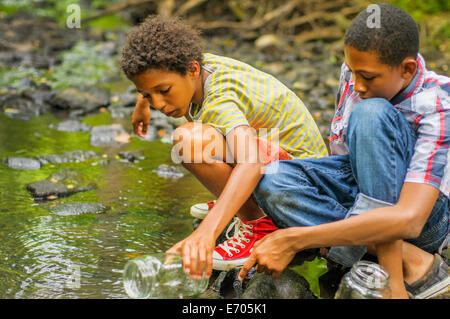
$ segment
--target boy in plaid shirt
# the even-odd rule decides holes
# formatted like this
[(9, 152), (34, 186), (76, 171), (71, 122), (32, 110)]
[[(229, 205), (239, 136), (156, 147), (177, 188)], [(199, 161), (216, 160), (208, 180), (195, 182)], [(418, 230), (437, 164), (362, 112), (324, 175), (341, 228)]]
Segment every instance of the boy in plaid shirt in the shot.
[(330, 247), (326, 257), (349, 268), (367, 252), (377, 255), (379, 263), (387, 269), (391, 276), (392, 298), (430, 298), (447, 292), (450, 284), (449, 268), (439, 255), (448, 244), (450, 168), (448, 161), (450, 142), (450, 79), (427, 70), (422, 56), (418, 53), (419, 43), (418, 28), (412, 17), (399, 8), (388, 4), (378, 4), (380, 25), (374, 26), (368, 23), (372, 13), (368, 10), (361, 12), (352, 23), (345, 35), (345, 62), (342, 66), (335, 116), (332, 122), (330, 145), (332, 156), (326, 158), (285, 161), (278, 163), (278, 173), (264, 176), (255, 192), (256, 201), (281, 229), (266, 237), (255, 245), (251, 255), (240, 274), (241, 279), (254, 263), (258, 263), (257, 270), (265, 270), (277, 277), (298, 251), (318, 247)]

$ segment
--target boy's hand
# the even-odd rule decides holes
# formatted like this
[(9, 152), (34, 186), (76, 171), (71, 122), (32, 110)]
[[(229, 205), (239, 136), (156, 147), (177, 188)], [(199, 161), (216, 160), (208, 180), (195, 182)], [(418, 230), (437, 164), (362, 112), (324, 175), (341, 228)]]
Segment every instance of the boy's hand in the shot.
[(212, 256), (215, 246), (215, 240), (212, 234), (205, 233), (197, 229), (189, 236), (183, 240), (177, 243), (166, 252), (177, 252), (182, 255), (184, 271), (190, 274), (191, 278), (196, 279), (202, 279), (203, 271), (205, 271), (205, 278), (209, 278), (212, 274)]
[(245, 280), (244, 279), (250, 269), (257, 263), (256, 271), (261, 272), (265, 272), (270, 275), (275, 279), (279, 277), (282, 272), (288, 265), (294, 257), (296, 253), (292, 246), (292, 239), (288, 236), (289, 228), (278, 230), (266, 236), (255, 243), (250, 256), (242, 268), (238, 276), (239, 281)]
[(137, 102), (134, 110), (131, 117), (134, 133), (138, 135), (139, 137), (144, 138), (147, 133), (150, 120), (151, 116), (150, 107), (148, 102), (144, 97), (140, 96)]

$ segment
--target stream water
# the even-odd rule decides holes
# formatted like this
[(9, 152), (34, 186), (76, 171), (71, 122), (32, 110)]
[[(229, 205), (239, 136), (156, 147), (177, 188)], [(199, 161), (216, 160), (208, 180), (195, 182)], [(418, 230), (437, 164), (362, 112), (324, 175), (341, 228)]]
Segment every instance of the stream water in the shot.
[[(46, 154), (56, 154), (76, 150), (92, 150), (100, 153), (109, 160), (107, 164), (93, 165), (96, 160), (78, 163), (47, 164), (38, 170), (17, 170), (0, 163), (0, 298), (127, 298), (122, 283), (122, 270), (127, 260), (142, 254), (164, 251), (193, 231), (192, 220), (188, 212), (191, 204), (211, 199), (211, 195), (193, 176), (183, 169), (186, 174), (181, 178), (174, 180), (160, 177), (152, 171), (162, 164), (172, 164), (170, 156), (171, 145), (159, 141), (149, 142), (132, 137), (129, 143), (119, 148), (103, 148), (90, 146), (88, 133), (66, 133), (49, 128), (49, 124), (58, 122), (57, 118), (49, 114), (22, 121), (0, 114), (0, 159), (12, 156), (33, 157)], [(35, 201), (25, 187), (29, 184), (47, 178), (50, 174), (65, 168), (70, 168), (84, 174), (99, 186), (96, 190), (78, 193), (67, 197), (44, 202)], [(72, 216), (61, 216), (50, 213), (51, 206), (69, 202), (99, 202), (112, 208), (101, 214), (87, 214)], [(129, 126), (129, 119), (112, 119), (107, 112), (85, 118), (85, 122), (92, 124), (121, 123), (125, 127)], [(115, 154), (124, 150), (141, 150), (145, 158), (133, 163), (120, 161)]]

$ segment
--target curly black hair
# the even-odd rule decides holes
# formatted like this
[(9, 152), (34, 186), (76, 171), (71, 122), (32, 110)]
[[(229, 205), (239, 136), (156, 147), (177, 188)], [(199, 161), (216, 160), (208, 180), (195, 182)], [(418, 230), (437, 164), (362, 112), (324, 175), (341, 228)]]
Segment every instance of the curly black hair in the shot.
[(380, 62), (393, 67), (400, 65), (403, 60), (407, 57), (411, 57), (416, 58), (419, 50), (419, 30), (417, 25), (413, 18), (406, 12), (400, 8), (390, 4), (383, 3), (372, 6), (378, 6), (379, 18), (379, 25), (373, 24), (373, 16), (374, 10), (367, 9), (362, 11), (352, 22), (345, 35), (344, 44), (355, 47), (357, 50), (367, 52), (377, 52)]
[(186, 24), (179, 18), (166, 18), (155, 15), (150, 15), (140, 24), (132, 29), (127, 36), (127, 39), (122, 51), (122, 57), (120, 63), (120, 67), (129, 79), (149, 69), (155, 69), (173, 71), (183, 75), (187, 73), (190, 63), (195, 60), (202, 66), (203, 50), (203, 45), (198, 31)]

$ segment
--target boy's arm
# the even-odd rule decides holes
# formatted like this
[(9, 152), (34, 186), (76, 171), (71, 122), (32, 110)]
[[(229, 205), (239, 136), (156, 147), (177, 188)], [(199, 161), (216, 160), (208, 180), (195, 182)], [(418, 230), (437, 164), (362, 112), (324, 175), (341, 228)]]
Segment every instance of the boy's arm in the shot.
[(259, 264), (262, 269), (267, 268), (276, 278), (289, 263), (295, 254), (303, 249), (336, 246), (346, 246), (378, 244), (401, 239), (418, 237), (439, 195), (439, 189), (426, 184), (410, 183), (405, 183), (402, 189), (398, 203), (393, 206), (374, 209), (363, 214), (339, 221), (308, 227), (293, 227), (275, 231), (256, 243), (248, 260), (240, 273), (239, 277), (244, 278), (246, 274), (255, 263)]
[(133, 129), (134, 131), (139, 137), (144, 138), (147, 133), (148, 128), (151, 116), (150, 108), (150, 104), (147, 99), (140, 94), (134, 110), (131, 117), (132, 121)]
[(224, 189), (212, 209), (207, 215), (198, 228), (188, 237), (174, 246), (169, 250), (177, 250), (182, 252), (183, 258), (184, 270), (190, 272), (194, 278), (202, 273), (201, 269), (206, 269), (206, 274), (209, 278), (212, 272), (212, 256), (215, 246), (215, 240), (240, 208), (249, 198), (261, 178), (264, 165), (260, 161), (257, 152), (258, 147), (249, 127), (243, 126), (239, 126), (231, 131), (227, 136), (227, 142), (231, 138), (236, 138), (239, 136), (240, 141), (247, 139), (248, 144), (238, 142), (234, 144), (233, 156), (236, 161), (236, 154), (242, 154), (246, 157), (239, 159), (242, 161), (235, 166), (229, 179)]

